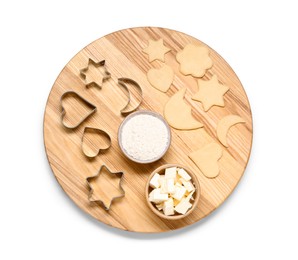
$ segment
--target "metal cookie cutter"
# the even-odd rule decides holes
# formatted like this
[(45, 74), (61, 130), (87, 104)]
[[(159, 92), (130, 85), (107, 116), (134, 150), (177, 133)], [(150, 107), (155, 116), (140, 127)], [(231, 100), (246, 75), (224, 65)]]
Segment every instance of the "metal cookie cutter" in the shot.
[[(111, 138), (109, 134), (103, 130), (101, 129), (90, 127), (85, 127), (84, 130), (81, 142), (81, 148), (85, 156), (91, 159), (96, 157), (101, 151), (105, 151), (109, 149), (111, 146)], [(95, 134), (99, 136), (104, 136), (108, 141), (108, 145), (105, 147), (98, 147), (95, 149), (97, 149), (96, 153), (88, 153), (84, 148), (84, 142), (86, 133), (89, 133), (87, 132)]]
[[(122, 187), (122, 182), (124, 173), (122, 172), (111, 172), (107, 166), (103, 165), (102, 165), (99, 170), (97, 174), (95, 176), (87, 177), (86, 180), (90, 190), (89, 192), (88, 199), (91, 202), (99, 202), (103, 206), (106, 211), (109, 211), (110, 207), (111, 207), (112, 203), (115, 199), (120, 198), (125, 196), (125, 192), (123, 188)], [(92, 196), (94, 192), (94, 190), (91, 183), (92, 180), (96, 180), (99, 176), (104, 168), (111, 174), (115, 174), (120, 180), (119, 181), (119, 190), (121, 194), (118, 196), (114, 197), (111, 199), (109, 204), (107, 205), (100, 199), (93, 199)]]
[[(124, 108), (120, 110), (121, 114), (124, 116), (126, 116), (138, 109), (138, 108), (141, 104), (143, 99), (143, 91), (139, 84), (133, 80), (129, 78), (119, 78), (118, 80), (118, 84), (123, 87), (127, 91), (128, 95), (128, 102)], [(129, 107), (131, 99), (131, 94), (127, 86), (126, 85), (127, 83), (132, 85), (139, 90), (141, 98), (140, 99), (138, 103), (134, 108), (127, 110), (128, 106)]]
[[(60, 99), (60, 103), (62, 110), (61, 118), (61, 122), (63, 126), (69, 129), (74, 129), (78, 127), (81, 124), (89, 117), (94, 113), (98, 110), (97, 109), (96, 106), (91, 103), (87, 100), (74, 91), (67, 91), (62, 95)], [(64, 122), (64, 118), (66, 114), (66, 111), (64, 107), (63, 106), (63, 100), (67, 97), (68, 97), (71, 96), (82, 101), (83, 103), (91, 109), (91, 111), (87, 114), (76, 124), (71, 126), (72, 125), (68, 125)]]
[[(105, 66), (105, 60), (103, 60), (99, 62), (95, 62), (93, 59), (89, 58), (87, 67), (84, 68), (80, 70), (80, 76), (84, 79), (86, 87), (88, 87), (94, 85), (100, 88), (102, 87), (103, 82), (111, 77), (111, 73), (107, 71), (106, 67)], [(90, 77), (89, 79), (88, 72), (90, 64), (91, 65), (96, 68), (98, 68), (102, 67), (104, 71), (103, 74), (103, 76), (101, 72), (99, 72), (99, 75), (101, 75), (101, 78), (99, 80), (99, 82), (95, 81), (94, 78)]]

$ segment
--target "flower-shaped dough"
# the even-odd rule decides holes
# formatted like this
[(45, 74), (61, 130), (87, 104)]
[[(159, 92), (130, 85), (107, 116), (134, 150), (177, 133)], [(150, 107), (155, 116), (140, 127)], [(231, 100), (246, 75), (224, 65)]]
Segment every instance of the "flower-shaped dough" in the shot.
[(209, 56), (209, 49), (203, 46), (200, 46), (191, 44), (187, 44), (182, 51), (178, 52), (176, 56), (177, 61), (180, 63), (180, 72), (185, 75), (191, 75), (195, 77), (203, 77), (205, 74), (206, 70), (210, 69), (212, 67), (213, 63), (210, 57)]

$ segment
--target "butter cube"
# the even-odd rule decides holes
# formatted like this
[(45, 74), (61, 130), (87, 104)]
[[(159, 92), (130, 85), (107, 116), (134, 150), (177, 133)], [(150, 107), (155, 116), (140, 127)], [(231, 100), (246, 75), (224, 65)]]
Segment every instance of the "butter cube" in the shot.
[(175, 184), (176, 187), (183, 187), (182, 184), (183, 183), (177, 182)]
[(161, 192), (162, 193), (166, 194), (167, 192), (167, 183), (164, 175), (161, 175), (159, 180)]
[(155, 188), (159, 188), (160, 186), (160, 181), (159, 183), (160, 175), (157, 173), (155, 173), (153, 177), (151, 179), (149, 184), (150, 186), (151, 187), (155, 189)]
[(192, 204), (184, 198), (183, 198), (177, 206), (175, 206), (175, 211), (181, 214), (185, 214), (192, 206)]
[(164, 214), (168, 216), (169, 215), (173, 215), (175, 214), (174, 209), (174, 202), (172, 198), (169, 198), (168, 200), (163, 203), (163, 210)]
[(160, 187), (165, 179), (165, 175), (160, 175), (159, 181), (160, 185)]
[(163, 210), (164, 214), (168, 216), (170, 215), (174, 215), (175, 214), (174, 207), (172, 206), (170, 207), (164, 207)]
[(173, 194), (175, 192), (175, 188), (174, 179), (166, 179), (166, 187), (167, 193)]
[(182, 199), (186, 192), (186, 188), (182, 186), (181, 187), (176, 185), (175, 187), (175, 191), (172, 196), (175, 199), (180, 201)]
[(174, 179), (175, 181), (176, 177), (177, 169), (176, 167), (170, 167), (169, 169), (168, 167), (165, 171), (165, 178), (168, 179)]
[(185, 199), (186, 199), (186, 201), (194, 200), (193, 195), (195, 191), (194, 189), (191, 193), (189, 193)]
[(180, 180), (185, 188), (186, 188), (187, 191), (190, 192), (194, 190), (195, 190), (195, 188), (191, 182), (192, 181), (186, 181), (185, 179), (181, 178), (180, 179)]
[(160, 212), (163, 208), (163, 203), (159, 203), (161, 204), (156, 204), (156, 207)]
[(155, 189), (153, 190), (149, 193), (149, 201), (151, 197), (152, 199), (153, 197), (154, 192), (155, 193)]
[(184, 180), (189, 181), (191, 180), (191, 176), (183, 169), (181, 167), (178, 171), (178, 175), (184, 179)]
[(163, 194), (162, 195), (161, 190), (159, 187), (158, 189), (154, 189), (149, 195), (149, 201), (150, 201), (156, 204), (159, 204), (167, 200), (168, 200), (168, 194)]

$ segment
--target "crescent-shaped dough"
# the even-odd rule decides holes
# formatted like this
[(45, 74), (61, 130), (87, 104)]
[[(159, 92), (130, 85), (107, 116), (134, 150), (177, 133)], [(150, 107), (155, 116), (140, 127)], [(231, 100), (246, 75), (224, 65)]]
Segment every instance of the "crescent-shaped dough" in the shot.
[(220, 120), (217, 127), (217, 136), (220, 142), (226, 147), (228, 147), (227, 140), (227, 134), (230, 128), (231, 127), (236, 124), (241, 123), (245, 123), (245, 122), (240, 116), (236, 115), (228, 115)]
[(203, 124), (193, 118), (191, 114), (191, 107), (184, 102), (184, 96), (186, 91), (186, 87), (180, 90), (170, 98), (170, 99), (165, 106), (164, 111), (164, 116), (171, 127), (181, 130), (190, 130), (199, 128), (203, 127)]

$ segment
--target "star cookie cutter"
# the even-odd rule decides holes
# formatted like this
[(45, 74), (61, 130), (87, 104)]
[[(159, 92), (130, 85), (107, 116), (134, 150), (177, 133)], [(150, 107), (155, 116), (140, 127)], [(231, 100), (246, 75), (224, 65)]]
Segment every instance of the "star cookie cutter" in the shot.
[[(86, 87), (88, 88), (90, 86), (94, 85), (101, 89), (102, 87), (103, 82), (110, 78), (111, 78), (111, 73), (107, 71), (106, 67), (105, 66), (105, 60), (99, 61), (100, 62), (95, 62), (93, 59), (89, 58), (87, 67), (84, 68), (80, 70), (80, 76), (84, 79)], [(104, 71), (104, 75), (103, 75), (100, 83), (96, 82), (93, 78), (93, 80), (89, 82), (86, 82), (87, 77), (86, 73), (88, 72), (89, 68), (90, 64), (91, 65), (96, 68), (98, 68), (103, 67)]]
[[(85, 156), (89, 158), (89, 159), (93, 159), (94, 158), (98, 155), (103, 151), (107, 151), (111, 146), (112, 142), (110, 135), (105, 131), (101, 129), (97, 128), (89, 127), (85, 127), (84, 130), (81, 141), (81, 148)], [(97, 150), (97, 152), (92, 154), (87, 152), (84, 148), (84, 142), (85, 136), (87, 132), (92, 132), (95, 134), (103, 136), (108, 140), (108, 144), (107, 147), (101, 148), (100, 147), (96, 148)]]
[[(80, 125), (88, 118), (94, 113), (98, 110), (97, 109), (95, 105), (94, 105), (74, 91), (67, 91), (61, 96), (60, 101), (60, 105), (62, 109), (61, 118), (61, 122), (63, 126), (69, 129), (74, 129), (78, 127)], [(70, 126), (72, 125), (68, 125), (64, 122), (64, 118), (66, 114), (66, 111), (63, 105), (63, 100), (67, 97), (71, 97), (71, 96), (82, 101), (83, 103), (91, 109), (91, 111), (84, 116), (77, 124)]]
[[(142, 102), (143, 98), (143, 91), (140, 85), (135, 81), (129, 78), (118, 78), (118, 84), (124, 88), (128, 94), (128, 101), (124, 108), (123, 107), (120, 111), (121, 115), (126, 116), (135, 111), (139, 108)], [(134, 86), (139, 91), (140, 95), (140, 99), (138, 103), (135, 107), (128, 110), (126, 109), (129, 107), (131, 100), (131, 95), (129, 89), (126, 85), (126, 84), (130, 84)]]
[[(91, 202), (96, 202), (101, 204), (106, 211), (109, 211), (114, 200), (125, 196), (125, 192), (122, 186), (122, 181), (124, 177), (124, 172), (111, 172), (107, 166), (106, 165), (102, 165), (99, 170), (97, 174), (93, 176), (89, 177), (86, 178), (87, 183), (90, 190), (88, 196), (88, 200)], [(94, 192), (94, 190), (90, 182), (93, 180), (91, 179), (97, 179), (104, 168), (105, 169), (111, 174), (113, 174), (117, 175), (120, 180), (119, 181), (119, 190), (121, 191), (121, 195), (114, 197), (111, 199), (109, 205), (107, 205), (100, 199), (92, 199), (92, 196)]]

